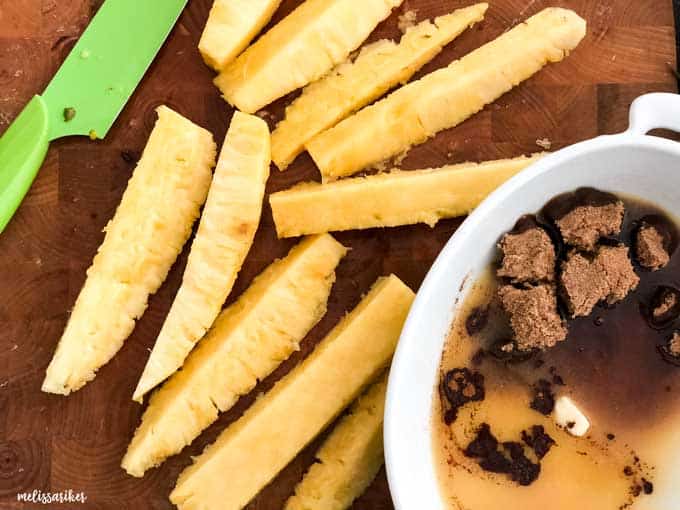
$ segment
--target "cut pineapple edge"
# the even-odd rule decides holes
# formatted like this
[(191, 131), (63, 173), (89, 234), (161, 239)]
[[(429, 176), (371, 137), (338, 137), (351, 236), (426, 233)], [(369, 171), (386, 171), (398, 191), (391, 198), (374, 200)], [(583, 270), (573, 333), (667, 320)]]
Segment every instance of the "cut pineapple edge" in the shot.
[(364, 47), (354, 62), (345, 62), (321, 79), (308, 85), (299, 97), (286, 108), (285, 119), (280, 122), (272, 134), (272, 158), (280, 170), (284, 170), (304, 149), (304, 144), (316, 135), (333, 126), (352, 113), (375, 100), (397, 85), (405, 83), (424, 65), (437, 55), (445, 46), (474, 24), (482, 20), (489, 4), (479, 3), (436, 18), (433, 22), (426, 20), (408, 29), (398, 43), (384, 39)]
[(215, 160), (216, 146), (210, 133), (165, 106), (157, 108), (158, 119), (114, 215), (105, 228), (105, 237), (95, 256), (52, 360), (48, 367), (42, 390), (46, 392), (66, 395), (80, 388), (95, 377), (97, 370), (114, 357), (132, 331), (136, 320), (145, 312), (149, 295), (157, 291), (189, 236), (207, 195)]
[(213, 444), (207, 447), (191, 466), (183, 471), (169, 499), (181, 509), (228, 510), (241, 509), (354, 400), (368, 384), (389, 365), (403, 325), (414, 297), (413, 291), (393, 275), (378, 280), (353, 311), (346, 315), (305, 360), (285, 376), (267, 393), (256, 401), (239, 419), (224, 430)]
[(346, 60), (352, 51), (358, 48), (380, 22), (389, 17), (393, 8), (399, 6), (404, 0), (306, 0), (290, 14), (263, 35), (232, 62), (225, 67), (215, 80), (226, 101), (245, 112), (254, 113), (279, 98), (322, 77), (335, 66)]
[(320, 170), (324, 182), (350, 175), (402, 153), (414, 145), (422, 143), (442, 130), (456, 126), (537, 72), (548, 63), (562, 61), (579, 43), (586, 34), (586, 22), (573, 11), (560, 8), (547, 8), (495, 39), (450, 64), (402, 87), (380, 101), (363, 109), (306, 142), (306, 148)]
[(141, 477), (147, 469), (156, 466), (188, 445), (223, 412), (231, 408), (240, 397), (247, 394), (295, 351), (309, 331), (326, 313), (328, 299), (335, 279), (335, 270), (347, 250), (329, 234), (307, 237), (292, 248), (285, 258), (275, 261), (262, 272), (236, 301), (222, 311), (212, 327), (187, 358), (181, 370), (177, 371), (154, 393), (122, 461), (122, 466), (130, 475)]
[(335, 426), (315, 455), (316, 460), (295, 489), (295, 494), (289, 498), (283, 510), (346, 510), (371, 484), (384, 462), (383, 450), (382, 429), (387, 381), (387, 373), (372, 384), (366, 392), (352, 404), (347, 415)]
[(502, 183), (543, 157), (545, 152), (532, 155), (477, 163), (465, 163), (433, 169), (402, 171), (398, 170), (369, 176), (344, 179), (326, 184), (312, 182), (302, 183), (286, 190), (271, 194), (269, 198), (277, 233), (280, 238), (293, 237), (305, 234), (425, 223), (432, 227), (441, 219), (455, 217), (467, 214)]
[(200, 52), (206, 64), (218, 71), (222, 69), (239, 55), (270, 20), (280, 5), (282, 0), (215, 0), (211, 9), (198, 46)]
[(261, 118), (236, 111), (234, 114), (220, 154), (196, 235), (192, 243), (182, 282), (159, 334), (133, 396), (140, 403), (145, 394), (181, 367), (187, 355), (214, 322), (233, 286), (239, 271), (252, 245), (260, 220), (263, 199), (270, 166), (270, 136), (267, 124)]

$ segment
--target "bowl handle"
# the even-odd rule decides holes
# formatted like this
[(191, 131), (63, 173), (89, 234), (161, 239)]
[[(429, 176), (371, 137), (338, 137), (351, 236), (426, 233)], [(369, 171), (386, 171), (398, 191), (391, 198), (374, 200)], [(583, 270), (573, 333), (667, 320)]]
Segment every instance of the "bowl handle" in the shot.
[(641, 96), (634, 100), (630, 108), (629, 121), (629, 129), (624, 133), (632, 135), (644, 135), (653, 129), (660, 128), (664, 128), (680, 132), (680, 95), (671, 93), (649, 93)]

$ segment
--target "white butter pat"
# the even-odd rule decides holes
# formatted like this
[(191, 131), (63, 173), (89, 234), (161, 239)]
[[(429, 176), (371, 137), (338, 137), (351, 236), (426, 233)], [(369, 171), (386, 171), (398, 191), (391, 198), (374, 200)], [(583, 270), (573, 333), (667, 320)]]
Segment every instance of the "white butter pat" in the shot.
[(590, 423), (587, 418), (568, 396), (562, 396), (556, 399), (553, 416), (558, 425), (564, 428), (571, 434), (577, 437), (582, 437), (587, 433), (590, 427)]

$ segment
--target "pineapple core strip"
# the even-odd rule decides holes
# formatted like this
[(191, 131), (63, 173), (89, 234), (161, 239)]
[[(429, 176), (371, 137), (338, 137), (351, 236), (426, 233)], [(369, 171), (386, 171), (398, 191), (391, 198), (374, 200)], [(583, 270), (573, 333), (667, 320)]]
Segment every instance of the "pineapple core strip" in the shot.
[(215, 0), (212, 7), (198, 46), (200, 52), (206, 64), (219, 71), (235, 59), (270, 20), (280, 4), (282, 0)]
[(363, 177), (344, 179), (323, 185), (315, 182), (302, 183), (287, 190), (271, 194), (270, 203), (279, 238), (297, 236), (301, 234), (395, 226), (422, 223), (434, 226), (440, 219), (454, 217), (469, 213), (493, 190), (508, 179), (544, 155), (537, 154), (530, 157), (522, 157), (478, 163), (466, 163), (434, 169), (390, 172)]
[(159, 464), (169, 456), (179, 452), (217, 419), (219, 412), (229, 410), (241, 396), (249, 392), (295, 351), (299, 349), (299, 343), (325, 313), (330, 292), (335, 279), (335, 268), (347, 250), (328, 234), (305, 239), (291, 250), (288, 256), (271, 264), (236, 301), (222, 312), (209, 332), (187, 359), (182, 369), (169, 378), (163, 386), (151, 396), (149, 405), (122, 461), (122, 467), (133, 476), (142, 476), (146, 470)]
[(320, 78), (338, 64), (346, 60), (350, 53), (361, 45), (378, 24), (389, 16), (393, 8), (401, 4), (403, 0), (307, 0), (265, 34), (230, 64), (226, 66), (214, 82), (229, 103), (248, 113), (253, 113), (277, 99)]
[(559, 8), (548, 8), (490, 42), (449, 65), (404, 86), (387, 97), (347, 118), (332, 128), (316, 136), (305, 145), (319, 168), (325, 181), (352, 174), (408, 150), (413, 145), (422, 143), (440, 131), (456, 126), (538, 71), (548, 63), (561, 61), (585, 36), (586, 22), (572, 11)]
[(394, 275), (379, 280), (354, 310), (343, 319), (316, 348), (312, 354), (276, 384), (272, 390), (262, 397), (237, 421), (222, 432), (215, 443), (208, 447), (180, 476), (169, 500), (181, 509), (226, 510), (240, 510), (267, 484), (349, 404), (356, 398), (363, 388), (389, 364), (414, 295), (412, 291)]
[(317, 462), (313, 464), (295, 489), (295, 493), (287, 502), (283, 510), (346, 510), (358, 496), (362, 494), (371, 483), (384, 463), (382, 431), (387, 378), (385, 374), (366, 391), (351, 407), (348, 415), (338, 423), (324, 442), (316, 455)]
[(192, 226), (207, 195), (215, 159), (216, 147), (211, 134), (165, 106), (157, 108), (158, 118), (139, 162), (129, 182), (113, 218), (105, 228), (105, 237), (93, 261), (51, 363), (48, 367), (42, 391), (66, 395), (80, 388), (95, 377), (96, 371), (113, 357), (133, 330), (136, 321), (146, 309), (148, 297), (159, 288), (191, 232)]
[(134, 400), (141, 402), (143, 395), (168, 377), (180, 367), (193, 347), (213, 323), (231, 290), (252, 243), (260, 220), (263, 198), (270, 165), (270, 136), (267, 124), (261, 118), (235, 111), (220, 154), (196, 236), (192, 244), (182, 283), (163, 325), (134, 394)]
[(461, 34), (465, 29), (482, 20), (489, 4), (480, 3), (437, 18), (433, 22), (427, 20), (408, 29), (398, 44), (390, 40), (382, 40), (365, 47), (353, 63), (343, 63), (325, 77), (307, 86), (301, 95), (287, 109), (285, 118), (272, 133), (272, 157), (279, 169), (284, 170), (304, 149), (304, 144), (316, 135), (330, 128), (349, 115), (378, 98), (398, 84), (407, 82), (415, 72), (440, 52), (444, 46)]

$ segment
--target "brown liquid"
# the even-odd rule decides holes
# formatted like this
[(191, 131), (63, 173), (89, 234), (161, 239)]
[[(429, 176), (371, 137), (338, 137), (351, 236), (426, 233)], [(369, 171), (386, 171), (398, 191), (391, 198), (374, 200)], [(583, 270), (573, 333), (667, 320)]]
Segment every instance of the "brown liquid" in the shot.
[[(486, 380), (486, 397), (483, 402), (470, 404), (461, 409), (457, 420), (449, 427), (442, 422), (442, 404), (437, 398), (434, 406), (435, 454), (439, 460), (442, 491), (454, 510), (478, 510), (501, 508), (508, 510), (574, 510), (616, 510), (620, 508), (653, 509), (653, 502), (674, 486), (665, 467), (680, 455), (680, 368), (664, 360), (658, 350), (680, 326), (680, 318), (660, 329), (653, 329), (641, 311), (650, 301), (660, 284), (680, 289), (680, 254), (675, 254), (666, 268), (654, 273), (635, 267), (641, 278), (639, 287), (615, 307), (597, 306), (591, 316), (568, 321), (569, 334), (566, 341), (521, 363), (503, 363), (487, 355), (477, 368), (471, 360), (480, 348), (488, 349), (497, 339), (509, 337), (510, 332), (495, 300), (497, 282), (492, 269), (476, 283), (459, 310), (442, 358), (442, 374), (455, 367), (472, 367), (483, 373)], [(487, 422), (500, 440), (517, 440), (521, 431), (535, 424), (544, 425), (557, 444), (544, 459), (540, 478), (530, 487), (517, 487), (504, 476), (483, 472), (473, 460), (461, 454), (481, 422)], [(541, 378), (552, 380), (551, 366), (567, 385), (553, 387), (557, 395), (569, 395), (592, 423), (587, 437), (575, 438), (557, 427), (552, 419), (530, 409), (531, 385)], [(630, 246), (640, 218), (651, 215), (664, 217), (662, 212), (650, 204), (622, 197), (627, 208), (620, 240)], [(475, 307), (490, 304), (489, 323), (482, 332), (471, 337), (465, 329), (466, 318)], [(643, 477), (655, 483), (654, 495), (634, 497), (630, 489), (642, 484)], [(677, 244), (674, 228), (670, 235), (673, 247)], [(539, 214), (539, 221), (548, 222), (548, 214)], [(626, 466), (631, 467), (632, 475), (623, 474)]]

